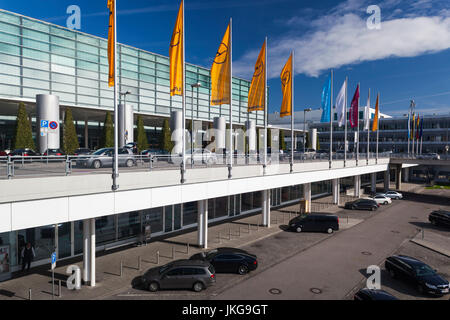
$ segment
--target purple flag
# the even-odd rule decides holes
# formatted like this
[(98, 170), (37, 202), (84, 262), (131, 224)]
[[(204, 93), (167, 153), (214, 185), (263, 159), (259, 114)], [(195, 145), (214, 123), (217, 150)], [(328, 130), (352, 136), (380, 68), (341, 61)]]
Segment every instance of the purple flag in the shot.
[(357, 127), (359, 119), (359, 99), (360, 95), (359, 90), (359, 85), (358, 85), (352, 101), (351, 104), (349, 120), (350, 120), (350, 124), (352, 128)]

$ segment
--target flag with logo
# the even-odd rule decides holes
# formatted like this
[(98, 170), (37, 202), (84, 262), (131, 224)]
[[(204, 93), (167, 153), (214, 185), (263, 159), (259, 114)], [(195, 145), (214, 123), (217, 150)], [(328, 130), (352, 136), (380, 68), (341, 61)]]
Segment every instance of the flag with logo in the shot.
[(378, 128), (379, 118), (379, 95), (378, 93), (376, 102), (375, 113), (374, 120), (372, 126), (372, 130), (373, 132), (377, 131), (379, 127)]
[(338, 95), (336, 99), (336, 108), (337, 114), (338, 126), (340, 127), (345, 124), (346, 118), (346, 103), (345, 98), (347, 86), (347, 81), (345, 81), (340, 90)]
[(107, 6), (109, 10), (109, 18), (108, 41), (108, 58), (109, 68), (108, 83), (109, 87), (114, 86), (115, 78), (115, 45), (116, 47), (115, 38), (115, 0), (107, 0)]
[(184, 34), (183, 25), (183, 1), (181, 1), (177, 18), (175, 26), (173, 32), (170, 44), (169, 52), (170, 66), (170, 92), (171, 96), (178, 95), (183, 95), (183, 85), (184, 53), (183, 32)]
[(417, 126), (416, 133), (416, 140), (420, 139), (419, 138), (419, 134), (420, 122), (420, 117), (419, 113), (417, 119), (417, 123), (416, 128)]
[(329, 75), (325, 83), (322, 91), (321, 104), (322, 110), (323, 110), (321, 118), (321, 122), (323, 123), (330, 122), (331, 120), (331, 114), (330, 116), (331, 108), (331, 102), (330, 98), (331, 92), (331, 78)]
[(265, 106), (265, 96), (266, 70), (266, 64), (265, 66), (266, 58), (266, 43), (264, 42), (263, 46), (256, 61), (255, 68), (248, 96), (248, 112), (259, 110), (264, 110)]
[(280, 75), (281, 79), (282, 87), (282, 101), (280, 113), (280, 117), (292, 116), (292, 75), (293, 67), (292, 54), (291, 54)]
[(354, 128), (358, 126), (359, 116), (359, 104), (360, 90), (359, 83), (358, 85), (352, 100), (350, 110), (350, 115), (349, 120), (350, 118), (350, 124), (352, 128)]
[(231, 99), (230, 95), (231, 65), (230, 53), (231, 46), (230, 25), (228, 25), (225, 34), (214, 59), (211, 69), (211, 105), (231, 104)]

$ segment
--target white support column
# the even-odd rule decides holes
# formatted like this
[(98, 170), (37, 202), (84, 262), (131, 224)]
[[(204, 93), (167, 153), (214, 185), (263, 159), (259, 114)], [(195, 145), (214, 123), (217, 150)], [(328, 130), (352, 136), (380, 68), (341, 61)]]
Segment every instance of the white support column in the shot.
[(340, 201), (340, 183), (339, 179), (333, 179), (332, 182), (333, 199), (333, 203), (338, 205)]
[(371, 173), (371, 192), (375, 193), (376, 191), (376, 181), (377, 173)]
[(389, 166), (387, 171), (385, 171), (384, 178), (384, 186), (385, 192), (389, 191), (390, 187), (390, 171)]
[(263, 190), (262, 193), (262, 207), (263, 223), (262, 221), (263, 226), (270, 228), (270, 190)]
[(358, 198), (361, 196), (360, 189), (361, 191), (361, 176), (359, 175), (355, 176), (354, 177), (354, 196)]
[(401, 190), (402, 186), (402, 165), (400, 164), (401, 165), (397, 165), (396, 172), (396, 188), (397, 190)]
[(306, 200), (306, 212), (304, 213), (311, 213), (311, 202), (312, 194), (311, 183), (308, 183), (304, 184), (304, 200)]
[(198, 202), (198, 246), (201, 248), (207, 248), (208, 240), (208, 200), (201, 200), (199, 201)]
[(96, 254), (95, 249), (96, 249), (95, 228), (95, 218), (91, 218), (93, 219), (90, 219), (90, 285), (91, 287), (95, 287), (96, 283), (96, 269), (95, 264)]
[(83, 278), (84, 284), (87, 284), (90, 280), (90, 241), (89, 237), (90, 233), (90, 223), (88, 219), (84, 220), (83, 221)]
[(409, 178), (410, 168), (405, 168), (403, 169), (404, 171), (404, 182), (408, 183), (409, 182)]

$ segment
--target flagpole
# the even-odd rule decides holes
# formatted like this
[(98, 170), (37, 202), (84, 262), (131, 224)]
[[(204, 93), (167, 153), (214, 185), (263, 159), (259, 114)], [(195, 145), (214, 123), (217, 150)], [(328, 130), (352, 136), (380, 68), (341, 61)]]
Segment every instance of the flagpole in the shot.
[(345, 109), (344, 113), (345, 121), (345, 131), (344, 136), (345, 134), (344, 141), (344, 167), (346, 167), (347, 153), (347, 137), (348, 139), (347, 130), (347, 117), (348, 99), (348, 77), (346, 77), (345, 98)]
[(185, 16), (184, 18), (185, 12), (184, 1), (182, 1), (183, 6), (182, 11), (183, 28), (182, 45), (183, 47), (182, 52), (183, 56), (182, 63), (183, 68), (182, 75), (183, 73), (182, 106), (182, 158), (181, 179), (181, 183), (185, 183), (186, 161), (186, 148), (185, 141), (186, 121), (185, 116), (186, 118), (186, 87), (185, 52)]
[[(360, 98), (360, 94), (358, 98), (357, 115), (357, 145), (356, 164), (358, 167), (359, 157), (359, 146), (360, 142), (359, 137), (359, 114)], [(359, 92), (361, 91), (360, 84), (359, 82), (358, 85)]]
[(332, 161), (333, 147), (332, 149), (333, 143), (332, 135), (333, 133), (333, 79), (334, 73), (332, 68), (331, 73), (331, 83), (330, 102), (330, 142), (329, 161), (329, 168), (331, 169), (332, 165)]
[(116, 0), (114, 2), (114, 46), (113, 50), (114, 60), (114, 156), (113, 163), (114, 161), (113, 170), (113, 181), (112, 190), (114, 191), (118, 189), (119, 187), (117, 183), (117, 178), (119, 177), (118, 160), (118, 115), (117, 92), (118, 94), (117, 85), (117, 23), (116, 4)]
[[(292, 54), (292, 63), (291, 67), (292, 71), (291, 78), (291, 105), (292, 103), (291, 110), (291, 159), (290, 170), (291, 174), (293, 172), (294, 154), (294, 110), (295, 112), (294, 103), (294, 68), (295, 54), (293, 49)], [(267, 54), (266, 52), (266, 56), (267, 58)], [(305, 128), (303, 128), (304, 130), (305, 132)]]
[(230, 102), (230, 108), (229, 112), (230, 122), (230, 128), (229, 135), (230, 143), (229, 158), (230, 156), (228, 169), (229, 171), (228, 177), (230, 180), (232, 176), (233, 156), (234, 156), (233, 151), (233, 130), (232, 105), (233, 107), (232, 98), (233, 87), (232, 84), (232, 18), (230, 18), (230, 49), (229, 47), (230, 54), (230, 58), (229, 56), (230, 62), (230, 98), (229, 96)]
[(368, 108), (367, 113), (368, 113), (367, 116), (368, 117), (367, 122), (368, 122), (367, 127), (368, 136), (367, 141), (367, 151), (366, 149), (367, 155), (367, 165), (369, 165), (369, 160), (370, 142), (370, 87), (369, 90), (369, 95), (368, 99), (369, 103), (367, 107)]
[(381, 105), (380, 98), (380, 93), (378, 93), (378, 106), (377, 123), (377, 134), (376, 151), (376, 164), (378, 164), (378, 160), (379, 144), (379, 127), (380, 121), (379, 123), (380, 115), (379, 117), (380, 111), (380, 103)]
[(422, 118), (420, 125), (421, 126), (420, 133), (420, 141), (421, 139), (420, 148), (420, 154), (422, 154), (423, 138), (423, 124), (424, 118)]
[(407, 147), (408, 151), (408, 159), (410, 155), (410, 127), (411, 111), (412, 105), (410, 105), (408, 116), (408, 134), (407, 132), (408, 138), (408, 143)]

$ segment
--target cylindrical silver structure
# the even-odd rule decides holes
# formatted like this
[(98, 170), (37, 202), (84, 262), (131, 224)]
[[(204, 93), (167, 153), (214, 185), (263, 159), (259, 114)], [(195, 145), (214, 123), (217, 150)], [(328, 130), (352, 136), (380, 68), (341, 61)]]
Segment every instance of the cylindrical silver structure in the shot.
[(249, 153), (250, 152), (256, 151), (256, 123), (254, 120), (250, 120), (245, 122), (247, 133), (249, 149)]
[(311, 148), (315, 150), (316, 150), (317, 146), (317, 129), (315, 128), (311, 129), (310, 130), (310, 134)]
[(119, 136), (119, 147), (122, 147), (128, 143), (134, 142), (134, 113), (133, 106), (128, 104), (125, 105), (121, 103), (118, 107), (118, 120), (119, 124), (118, 128)]
[(225, 117), (215, 117), (214, 120), (214, 125), (215, 145), (216, 149), (225, 149), (226, 147), (226, 121)]
[(183, 122), (182, 111), (172, 111), (171, 115), (170, 124), (171, 129), (172, 133), (172, 140), (174, 143), (174, 148), (172, 153), (181, 154), (182, 152), (182, 141), (183, 137), (182, 133), (183, 127)]
[(59, 114), (60, 108), (58, 96), (46, 94), (40, 94), (36, 96), (37, 124), (37, 132), (39, 151), (42, 155), (47, 149), (56, 149), (60, 148), (60, 127)]

